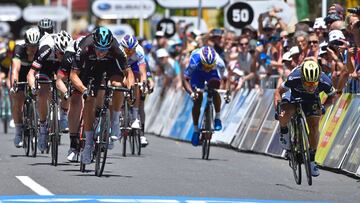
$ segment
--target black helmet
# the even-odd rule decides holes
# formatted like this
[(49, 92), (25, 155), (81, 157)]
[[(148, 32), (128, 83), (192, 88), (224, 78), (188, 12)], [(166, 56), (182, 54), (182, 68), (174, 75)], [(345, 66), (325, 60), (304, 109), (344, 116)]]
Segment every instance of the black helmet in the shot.
[(99, 28), (95, 28), (97, 29), (93, 31), (93, 36), (95, 44), (96, 47), (100, 49), (106, 49), (110, 48), (111, 44), (113, 40), (113, 36), (111, 32), (108, 28), (104, 27), (97, 27)]
[(54, 25), (53, 21), (47, 18), (45, 18), (41, 20), (38, 23), (38, 27), (41, 34), (42, 36), (46, 32), (50, 34), (54, 33), (53, 32)]

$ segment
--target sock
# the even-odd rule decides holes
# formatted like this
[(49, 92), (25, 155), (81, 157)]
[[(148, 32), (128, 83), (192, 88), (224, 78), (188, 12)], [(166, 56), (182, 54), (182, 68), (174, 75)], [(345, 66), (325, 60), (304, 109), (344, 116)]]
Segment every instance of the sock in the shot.
[(215, 119), (220, 119), (220, 112), (217, 112), (215, 116)]
[(112, 123), (115, 124), (119, 124), (120, 121), (119, 120), (121, 112), (122, 111), (113, 111), (112, 118)]
[(139, 108), (135, 108), (134, 106), (133, 110), (133, 114), (134, 120), (137, 119), (138, 119)]
[(47, 131), (47, 122), (45, 121), (40, 121), (40, 133), (46, 133)]
[(198, 125), (194, 125), (194, 132), (199, 132), (199, 130)]
[(78, 149), (79, 145), (79, 134), (77, 133), (70, 133), (70, 148), (77, 149)]
[(94, 132), (92, 131), (85, 131), (86, 140), (85, 143), (87, 145), (93, 145), (94, 141), (94, 135), (93, 137)]
[(15, 135), (21, 135), (23, 131), (23, 124), (21, 123), (16, 123), (15, 126)]
[(281, 134), (287, 134), (288, 132), (288, 128), (286, 125), (285, 127), (281, 127), (280, 130)]
[(311, 162), (315, 161), (316, 150), (310, 149), (309, 148), (310, 156), (310, 160)]

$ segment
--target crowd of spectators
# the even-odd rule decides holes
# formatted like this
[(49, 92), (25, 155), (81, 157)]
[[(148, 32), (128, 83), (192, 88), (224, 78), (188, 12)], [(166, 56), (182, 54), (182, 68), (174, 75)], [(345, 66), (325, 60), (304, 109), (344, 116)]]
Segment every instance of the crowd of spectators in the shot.
[(164, 87), (172, 87), (178, 90), (182, 88), (182, 73), (189, 63), (189, 56), (194, 49), (207, 45), (212, 46), (224, 61), (226, 65), (226, 70), (223, 74), (223, 78), (221, 88), (226, 89), (230, 88), (234, 92), (238, 91), (242, 88), (276, 88), (285, 79), (292, 69), (300, 64), (307, 58), (311, 57), (321, 65), (322, 69), (332, 79), (334, 87), (340, 95), (343, 91), (354, 93), (360, 91), (360, 53), (358, 49), (360, 45), (360, 8), (351, 9), (346, 17), (346, 11), (340, 4), (334, 4), (329, 7), (327, 16), (323, 18), (317, 18), (313, 21), (304, 18), (294, 25), (287, 25), (279, 16), (281, 9), (274, 7), (267, 12), (260, 14), (258, 20), (258, 28), (254, 28), (249, 25), (243, 28), (240, 35), (234, 31), (221, 28), (215, 28), (204, 34), (195, 29), (188, 29), (192, 24), (187, 25), (183, 23), (177, 25), (178, 29), (177, 34), (169, 40), (162, 31), (157, 31), (153, 41), (141, 40), (141, 44), (144, 48), (149, 66), (154, 75), (158, 76)]

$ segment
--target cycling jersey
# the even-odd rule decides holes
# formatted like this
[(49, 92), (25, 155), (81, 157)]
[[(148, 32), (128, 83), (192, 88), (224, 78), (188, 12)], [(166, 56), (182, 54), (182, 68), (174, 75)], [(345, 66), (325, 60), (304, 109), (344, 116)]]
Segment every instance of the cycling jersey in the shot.
[(71, 68), (74, 66), (76, 66), (75, 61), (75, 56), (79, 46), (80, 41), (85, 37), (83, 36), (81, 37), (80, 37), (76, 40), (72, 41), (69, 45), (65, 50), (65, 52), (63, 58), (61, 62), (61, 67), (58, 71), (58, 74), (60, 74), (67, 77), (70, 75)]
[(300, 67), (297, 67), (290, 73), (286, 81), (282, 83), (282, 87), (289, 90), (282, 95), (282, 101), (287, 102), (291, 101), (295, 98), (302, 98), (302, 108), (306, 117), (311, 116), (320, 116), (321, 114), (320, 107), (321, 109), (320, 102), (319, 93), (324, 91), (328, 96), (333, 96), (336, 92), (332, 85), (331, 79), (323, 72), (321, 73), (318, 86), (314, 93), (310, 93), (305, 90), (302, 84)]
[[(19, 72), (18, 78), (18, 82), (26, 82), (27, 80), (27, 75), (31, 67), (33, 60), (34, 59), (30, 59), (29, 61), (29, 57), (26, 51), (26, 48), (25, 41), (23, 40), (16, 43), (13, 59), (17, 59), (21, 61), (21, 66)], [(21, 88), (20, 86), (19, 88)]]
[(127, 62), (130, 67), (131, 67), (133, 72), (135, 73), (139, 73), (139, 68), (141, 64), (145, 64), (145, 56), (144, 51), (142, 47), (143, 46), (137, 45), (134, 53), (130, 56), (128, 56)]
[(58, 69), (59, 69), (61, 64), (55, 53), (55, 47), (54, 36), (56, 35), (50, 34), (46, 34), (48, 35), (44, 35), (40, 42), (39, 49), (32, 64), (32, 68), (40, 73), (40, 79), (46, 79), (53, 78), (54, 73), (56, 73)]
[(214, 80), (220, 80), (225, 70), (225, 64), (224, 62), (216, 52), (216, 64), (214, 69), (208, 72), (204, 71), (203, 68), (200, 57), (200, 50), (202, 49), (195, 49), (191, 54), (190, 58), (190, 62), (187, 68), (185, 69), (184, 74), (185, 78), (189, 78), (190, 79), (190, 83), (193, 88), (204, 88), (205, 81)]
[(123, 49), (121, 48), (116, 40), (113, 40), (111, 46), (108, 51), (107, 55), (103, 58), (97, 58), (95, 51), (94, 41), (92, 34), (90, 34), (80, 41), (79, 46), (75, 56), (75, 63), (73, 63), (72, 69), (75, 70), (80, 71), (79, 78), (86, 87), (91, 76), (95, 79), (94, 83), (94, 92), (96, 93), (99, 87), (102, 80), (102, 76), (105, 71), (108, 77), (115, 75), (119, 75), (124, 76), (123, 72), (127, 67), (127, 60), (126, 55)]

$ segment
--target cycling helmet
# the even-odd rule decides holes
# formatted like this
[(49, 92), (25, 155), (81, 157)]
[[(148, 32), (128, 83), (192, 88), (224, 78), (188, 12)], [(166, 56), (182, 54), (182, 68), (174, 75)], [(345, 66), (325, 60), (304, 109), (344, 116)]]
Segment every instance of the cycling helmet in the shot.
[(328, 34), (329, 38), (329, 42), (331, 42), (341, 40), (345, 40), (345, 37), (342, 31), (340, 30), (333, 30)]
[(39, 43), (40, 37), (40, 32), (38, 28), (37, 27), (33, 27), (31, 28), (27, 30), (26, 30), (24, 38), (25, 38), (25, 43), (28, 44), (37, 45)]
[(38, 27), (41, 34), (42, 35), (46, 32), (50, 34), (53, 33), (54, 24), (53, 21), (47, 18), (45, 18), (41, 20), (38, 23)]
[(63, 31), (60, 32), (56, 35), (54, 40), (56, 48), (57, 49), (64, 53), (67, 46), (71, 43), (72, 39), (70, 34), (69, 34), (65, 31), (61, 30)]
[(133, 35), (128, 35), (128, 34), (124, 36), (121, 40), (121, 42), (120, 42), (123, 47), (129, 49), (135, 49), (138, 44), (138, 42), (137, 38)]
[(109, 49), (113, 40), (113, 36), (111, 32), (108, 28), (104, 27), (99, 27), (95, 29), (93, 33), (93, 36), (95, 47), (99, 49)]
[(214, 49), (212, 47), (208, 46), (205, 46), (201, 48), (200, 52), (200, 56), (201, 62), (204, 66), (204, 68), (207, 72), (208, 71), (212, 70), (216, 63), (216, 53)]
[(318, 82), (320, 77), (321, 70), (319, 64), (312, 60), (306, 60), (301, 66), (301, 75), (303, 82)]

